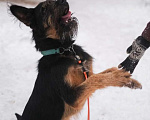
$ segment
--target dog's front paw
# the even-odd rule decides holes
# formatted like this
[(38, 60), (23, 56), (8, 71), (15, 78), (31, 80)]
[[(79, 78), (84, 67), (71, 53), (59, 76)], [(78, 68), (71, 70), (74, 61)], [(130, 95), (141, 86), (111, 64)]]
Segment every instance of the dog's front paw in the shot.
[(112, 74), (113, 78), (112, 79), (116, 81), (114, 82), (116, 86), (118, 85), (120, 87), (128, 87), (132, 89), (142, 89), (142, 85), (137, 81), (131, 78), (131, 74), (128, 72), (123, 71), (125, 70), (119, 70), (112, 72), (113, 76)]
[(131, 79), (129, 83), (128, 81), (124, 86), (124, 87), (128, 87), (132, 89), (142, 89), (142, 85), (137, 81), (133, 79)]

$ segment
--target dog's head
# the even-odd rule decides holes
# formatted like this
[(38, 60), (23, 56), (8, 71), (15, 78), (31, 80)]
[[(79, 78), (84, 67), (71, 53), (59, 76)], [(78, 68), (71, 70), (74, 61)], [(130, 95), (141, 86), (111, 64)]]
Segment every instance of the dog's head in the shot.
[(55, 39), (61, 39), (62, 41), (66, 39), (72, 39), (76, 35), (78, 28), (77, 19), (74, 17), (72, 17), (72, 13), (69, 10), (69, 5), (67, 1), (65, 0), (48, 0), (44, 2), (42, 2), (34, 8), (27, 8), (20, 6), (14, 5), (10, 6), (10, 9), (13, 15), (22, 22), (26, 25), (33, 29), (33, 36), (36, 42), (36, 39), (52, 38)]

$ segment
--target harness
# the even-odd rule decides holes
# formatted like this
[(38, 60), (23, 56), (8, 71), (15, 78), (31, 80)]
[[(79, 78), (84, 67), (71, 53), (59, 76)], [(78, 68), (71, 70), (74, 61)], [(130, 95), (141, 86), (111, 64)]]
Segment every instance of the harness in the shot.
[[(64, 54), (64, 53), (69, 51), (70, 52), (72, 53), (74, 57), (77, 62), (82, 68), (83, 74), (85, 78), (85, 81), (89, 76), (89, 72), (88, 71), (83, 64), (83, 61), (81, 59), (76, 53), (73, 47), (73, 45), (69, 46), (71, 47), (65, 48), (61, 47), (54, 49), (47, 50), (45, 51), (41, 51), (41, 53), (44, 57), (45, 56), (57, 54), (61, 54), (60, 55)], [(88, 120), (90, 120), (90, 108), (89, 97), (87, 101), (88, 103)]]

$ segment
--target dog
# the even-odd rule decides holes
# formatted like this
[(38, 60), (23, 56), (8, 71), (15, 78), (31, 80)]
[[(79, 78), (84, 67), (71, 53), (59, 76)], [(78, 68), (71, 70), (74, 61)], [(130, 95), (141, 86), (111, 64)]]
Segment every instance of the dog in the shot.
[[(137, 81), (131, 78), (131, 74), (123, 70), (120, 70), (114, 67), (106, 70), (103, 72), (96, 74), (93, 73), (92, 62), (93, 58), (88, 53), (83, 50), (81, 46), (74, 44), (74, 39), (77, 34), (78, 28), (78, 22), (77, 18), (72, 16), (72, 14), (69, 10), (69, 3), (65, 0), (58, 0), (56, 1), (48, 0), (38, 4), (35, 8), (28, 8), (21, 6), (15, 5), (11, 5), (10, 8), (11, 13), (20, 21), (32, 29), (33, 35), (33, 39), (35, 42), (35, 48), (44, 55), (39, 61), (38, 66), (38, 74), (33, 91), (26, 105), (22, 115), (16, 114), (18, 120), (69, 120), (72, 116), (76, 115), (80, 112), (84, 105), (87, 99), (98, 89), (102, 89), (110, 86), (119, 87), (123, 87), (125, 86), (134, 89), (142, 88), (141, 84)], [(86, 74), (88, 77), (85, 81), (85, 76)]]

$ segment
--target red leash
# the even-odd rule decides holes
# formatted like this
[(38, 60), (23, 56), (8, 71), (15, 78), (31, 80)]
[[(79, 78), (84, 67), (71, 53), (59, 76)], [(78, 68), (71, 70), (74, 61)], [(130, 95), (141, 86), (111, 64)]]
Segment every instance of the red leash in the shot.
[[(86, 81), (88, 77), (88, 75), (83, 65), (81, 60), (79, 58), (78, 63), (81, 64), (83, 68), (81, 69), (83, 69), (83, 73)], [(89, 97), (87, 101), (88, 103), (88, 119), (86, 120), (90, 120), (90, 106)]]
[(90, 102), (88, 97), (88, 120), (90, 120)]
[[(76, 53), (73, 48), (73, 46), (71, 46), (71, 49), (74, 54), (75, 57), (77, 61), (82, 67), (83, 73), (86, 81), (88, 78), (88, 72), (84, 66), (79, 56), (77, 55), (76, 54)], [(90, 120), (90, 104), (89, 97), (87, 101), (88, 105), (88, 119), (86, 120)]]
[[(90, 104), (89, 97), (87, 101), (88, 103), (88, 120), (90, 120)], [(84, 72), (85, 79), (89, 78), (88, 77), (86, 72)]]

